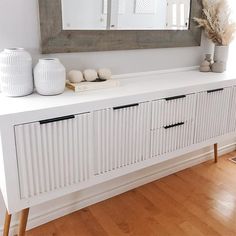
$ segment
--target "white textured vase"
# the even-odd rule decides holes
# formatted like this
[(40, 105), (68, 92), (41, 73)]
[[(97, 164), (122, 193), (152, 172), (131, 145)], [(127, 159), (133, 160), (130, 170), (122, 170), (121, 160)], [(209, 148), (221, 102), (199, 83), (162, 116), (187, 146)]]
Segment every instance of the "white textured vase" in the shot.
[(0, 71), (1, 91), (7, 96), (15, 97), (22, 96), (30, 95), (33, 91), (33, 87), (32, 64), (32, 59), (29, 53), (22, 48), (12, 48), (10, 49), (4, 49), (4, 51), (0, 53)]
[(224, 70), (226, 70), (226, 68), (229, 52), (229, 46), (215, 46), (214, 59), (215, 62), (219, 63), (223, 63), (224, 65)]
[(66, 79), (66, 74), (65, 67), (60, 63), (59, 59), (55, 58), (47, 58), (43, 59), (40, 59), (37, 65), (35, 66), (34, 71), (34, 81), (36, 89), (37, 92), (42, 95), (55, 95), (60, 94), (64, 92)]

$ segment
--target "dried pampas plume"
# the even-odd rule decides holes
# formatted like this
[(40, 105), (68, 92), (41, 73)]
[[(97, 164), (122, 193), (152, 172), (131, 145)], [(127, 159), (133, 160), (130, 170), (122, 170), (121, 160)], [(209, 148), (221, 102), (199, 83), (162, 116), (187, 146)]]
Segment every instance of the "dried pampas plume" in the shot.
[(227, 0), (202, 0), (203, 8), (203, 18), (193, 18), (194, 21), (197, 22), (198, 26), (204, 29), (206, 33), (210, 40), (211, 40), (217, 45), (225, 45), (223, 46), (229, 45), (232, 40), (233, 40), (235, 31), (236, 31), (236, 25), (235, 23), (231, 21), (230, 16), (231, 14)]

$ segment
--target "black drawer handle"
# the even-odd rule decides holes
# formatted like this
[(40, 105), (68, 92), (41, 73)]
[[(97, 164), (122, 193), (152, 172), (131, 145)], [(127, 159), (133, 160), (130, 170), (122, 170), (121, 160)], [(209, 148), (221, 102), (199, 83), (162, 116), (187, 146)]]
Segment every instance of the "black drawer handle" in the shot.
[(139, 106), (139, 104), (137, 103), (133, 104), (125, 105), (123, 106), (113, 107), (114, 110), (122, 109), (132, 107)]
[(175, 127), (180, 126), (186, 124), (183, 122), (179, 122), (181, 123), (172, 124), (174, 125), (164, 126), (165, 129), (167, 129)]
[(215, 93), (213, 92), (223, 91), (225, 89), (223, 88), (218, 88), (220, 89), (208, 90), (207, 93)]
[(166, 101), (175, 100), (179, 99), (184, 98), (187, 96), (185, 95), (180, 95), (178, 96), (177, 96), (165, 98)]
[(44, 124), (56, 122), (64, 120), (73, 119), (76, 117), (73, 115), (68, 115), (70, 116), (59, 117), (50, 119), (44, 120), (39, 121), (40, 124)]

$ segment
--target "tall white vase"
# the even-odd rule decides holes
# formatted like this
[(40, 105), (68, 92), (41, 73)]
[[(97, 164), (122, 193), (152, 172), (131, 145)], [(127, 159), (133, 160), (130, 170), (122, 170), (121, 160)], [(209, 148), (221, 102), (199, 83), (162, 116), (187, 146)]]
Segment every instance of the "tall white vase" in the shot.
[(9, 49), (4, 49), (4, 51), (0, 53), (0, 75), (1, 87), (1, 91), (7, 96), (15, 97), (28, 95), (33, 92), (33, 87), (32, 64), (32, 59), (29, 53), (24, 50), (25, 49), (19, 48), (13, 48)]
[(222, 63), (224, 66), (224, 70), (226, 70), (226, 67), (229, 54), (229, 46), (215, 46), (214, 59), (214, 61), (218, 63)]
[(64, 92), (66, 79), (66, 74), (65, 67), (60, 63), (59, 59), (55, 58), (46, 58), (44, 59), (40, 59), (38, 63), (34, 69), (34, 79), (36, 90), (39, 94), (44, 95), (55, 95), (60, 94)]

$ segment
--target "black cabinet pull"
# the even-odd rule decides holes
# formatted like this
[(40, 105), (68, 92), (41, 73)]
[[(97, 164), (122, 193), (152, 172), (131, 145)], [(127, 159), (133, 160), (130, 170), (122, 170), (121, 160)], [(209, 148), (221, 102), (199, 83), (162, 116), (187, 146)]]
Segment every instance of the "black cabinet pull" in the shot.
[(165, 98), (166, 101), (175, 100), (179, 99), (184, 98), (187, 96), (185, 95), (180, 95), (178, 96), (177, 96)]
[(44, 124), (56, 122), (64, 120), (73, 119), (76, 117), (73, 115), (68, 115), (70, 116), (66, 116), (54, 118), (50, 119), (44, 120), (39, 121), (40, 124)]
[(165, 130), (166, 129), (172, 128), (178, 126), (184, 125), (186, 123), (182, 122), (179, 122), (181, 123), (172, 124), (174, 125), (164, 126)]
[(225, 89), (223, 88), (218, 88), (220, 89), (208, 90), (207, 93), (215, 93), (213, 92), (223, 91)]
[(122, 109), (132, 107), (139, 106), (139, 104), (137, 103), (133, 104), (125, 105), (123, 106), (113, 107), (114, 110)]

